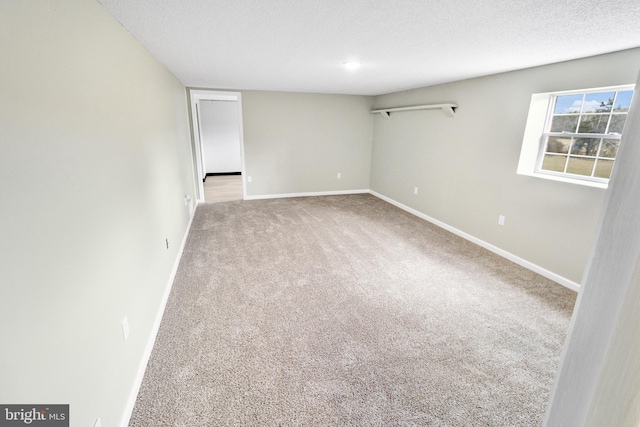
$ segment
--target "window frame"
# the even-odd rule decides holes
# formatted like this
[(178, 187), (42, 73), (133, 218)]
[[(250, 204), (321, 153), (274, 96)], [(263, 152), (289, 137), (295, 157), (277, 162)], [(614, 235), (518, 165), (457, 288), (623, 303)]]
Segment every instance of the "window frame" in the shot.
[[(615, 165), (615, 158), (600, 157), (600, 153), (604, 140), (599, 143), (597, 155), (593, 156), (571, 154), (571, 145), (568, 150), (564, 173), (541, 169), (546, 152), (547, 137), (552, 136), (575, 138), (588, 138), (620, 140), (622, 134), (553, 132), (550, 131), (557, 97), (571, 95), (583, 95), (583, 98), (590, 93), (609, 92), (619, 92), (633, 90), (635, 95), (635, 84), (630, 84), (584, 89), (580, 89), (533, 94), (531, 100), (517, 172), (518, 174), (600, 188), (607, 188), (609, 178), (593, 177), (598, 160), (613, 160)], [(571, 157), (594, 159), (595, 164), (591, 176), (567, 173), (568, 162)], [(609, 116), (605, 133), (611, 125), (611, 118), (614, 114), (615, 100), (611, 112), (601, 113), (578, 112), (574, 114), (580, 118), (584, 115), (600, 114)], [(579, 120), (575, 127), (577, 132), (579, 129)]]

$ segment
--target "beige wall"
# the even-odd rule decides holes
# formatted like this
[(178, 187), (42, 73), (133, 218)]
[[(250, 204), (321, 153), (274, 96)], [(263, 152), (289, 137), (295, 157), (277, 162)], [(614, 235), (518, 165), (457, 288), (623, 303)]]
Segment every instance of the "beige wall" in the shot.
[[(0, 157), (0, 277), (0, 403), (70, 403), (72, 426), (90, 426), (101, 416), (103, 426), (119, 426), (125, 408), (189, 220), (189, 210), (182, 201), (186, 193), (195, 199), (185, 88), (153, 58), (95, 1), (79, 0), (51, 1), (19, 0), (0, 4), (0, 142), (2, 150)], [(120, 323), (126, 314), (130, 324), (130, 338), (124, 343)], [(165, 237), (171, 242), (168, 251), (165, 246)]]
[[(371, 189), (574, 282), (580, 282), (590, 249), (605, 190), (517, 175), (516, 172), (531, 95), (535, 93), (634, 83), (640, 64), (640, 48), (607, 55), (391, 94), (375, 97), (376, 108), (434, 103), (455, 102), (459, 104), (455, 119), (449, 118), (439, 111), (417, 111), (392, 114), (390, 119), (375, 117), (371, 180)], [(502, 227), (497, 224), (498, 215), (505, 215), (506, 223)], [(418, 196), (412, 193), (415, 186), (419, 188)]]
[[(246, 175), (252, 177), (253, 182), (247, 184), (247, 196), (254, 196), (280, 194), (369, 189), (373, 117), (370, 113), (373, 98), (362, 96), (332, 95), (254, 91), (242, 91)], [(342, 179), (336, 178), (339, 171)]]
[[(635, 270), (631, 280), (627, 285), (627, 293), (623, 294), (624, 301), (619, 317), (612, 335), (612, 340), (608, 349), (589, 410), (587, 426), (598, 427), (606, 425), (621, 427), (638, 427), (640, 423), (640, 371), (638, 365), (640, 358), (640, 291), (640, 263), (636, 260)], [(568, 385), (569, 393), (573, 392), (576, 383)], [(577, 349), (575, 357), (578, 358), (583, 349)], [(637, 240), (637, 234), (628, 236)], [(605, 317), (610, 317), (610, 313), (606, 313)], [(596, 322), (602, 319), (594, 318)]]

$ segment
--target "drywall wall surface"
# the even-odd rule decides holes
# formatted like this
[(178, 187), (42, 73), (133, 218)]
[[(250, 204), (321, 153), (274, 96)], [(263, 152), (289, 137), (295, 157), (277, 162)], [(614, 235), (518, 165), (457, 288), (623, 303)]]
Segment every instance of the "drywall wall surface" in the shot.
[[(370, 112), (373, 98), (362, 96), (334, 95), (254, 91), (242, 91), (245, 166), (247, 177), (252, 176), (252, 182), (247, 184), (247, 196), (369, 189), (373, 118)], [(336, 177), (341, 172), (341, 179)]]
[(640, 158), (640, 98), (635, 97), (630, 108), (616, 166), (613, 172), (596, 233), (597, 237), (585, 274), (584, 284), (577, 301), (551, 397), (545, 423), (546, 427), (582, 426), (589, 427), (613, 426), (618, 427), (637, 427), (640, 423), (640, 343), (638, 339), (640, 332), (640, 201), (637, 196), (640, 191), (640, 171), (637, 166)]
[(242, 170), (240, 140), (240, 119), (237, 101), (218, 101), (202, 100), (199, 105), (200, 109), (200, 119), (201, 137), (203, 141), (203, 154), (206, 173), (240, 172)]
[[(0, 2), (0, 141), (2, 152), (0, 156), (0, 276), (0, 401), (4, 404), (70, 404), (71, 426), (92, 426), (99, 416), (104, 427), (120, 425), (157, 313), (178, 255), (179, 246), (189, 223), (189, 207), (183, 202), (186, 194), (195, 199), (194, 180), (185, 88), (94, 0), (39, 1), (41, 0)], [(121, 321), (127, 315), (131, 334), (124, 342)]]
[[(371, 180), (371, 189), (572, 281), (580, 283), (593, 240), (596, 224), (606, 190), (518, 175), (516, 173), (531, 96), (536, 93), (634, 83), (640, 64), (640, 48), (591, 58), (379, 96), (374, 100), (377, 108), (449, 102), (460, 104), (453, 119), (438, 110), (392, 113), (389, 119), (377, 116), (375, 120)], [(505, 226), (498, 225), (499, 215), (505, 215)], [(418, 187), (418, 195), (414, 194), (414, 187)]]
[(640, 294), (640, 260), (636, 260), (635, 271), (629, 286), (616, 328), (611, 346), (603, 367), (587, 419), (589, 426), (596, 427), (607, 425), (622, 427), (636, 427), (640, 425), (640, 370), (638, 366), (640, 359)]

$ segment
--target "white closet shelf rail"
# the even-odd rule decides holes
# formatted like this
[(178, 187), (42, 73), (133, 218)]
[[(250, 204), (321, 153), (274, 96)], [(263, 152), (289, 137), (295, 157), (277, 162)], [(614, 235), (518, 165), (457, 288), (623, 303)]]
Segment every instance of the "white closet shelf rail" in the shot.
[(454, 103), (446, 103), (444, 104), (440, 104), (420, 105), (403, 107), (387, 108), (372, 110), (371, 113), (377, 113), (381, 114), (384, 118), (389, 118), (391, 112), (409, 111), (416, 110), (421, 110), (440, 109), (446, 114), (450, 117), (455, 117), (455, 109), (458, 108), (458, 105)]

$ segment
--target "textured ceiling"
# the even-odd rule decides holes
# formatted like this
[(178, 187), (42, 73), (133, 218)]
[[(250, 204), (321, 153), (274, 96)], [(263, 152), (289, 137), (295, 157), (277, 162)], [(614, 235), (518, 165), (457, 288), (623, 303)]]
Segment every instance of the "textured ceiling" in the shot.
[[(437, 0), (98, 0), (101, 4), (161, 62), (187, 86), (196, 87), (374, 95), (573, 59), (640, 46), (640, 0), (457, 0), (453, 1)], [(357, 60), (363, 65), (356, 71), (346, 70), (342, 63), (348, 60)]]

